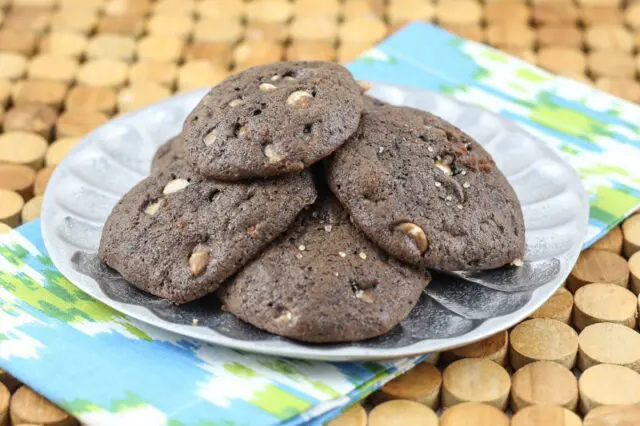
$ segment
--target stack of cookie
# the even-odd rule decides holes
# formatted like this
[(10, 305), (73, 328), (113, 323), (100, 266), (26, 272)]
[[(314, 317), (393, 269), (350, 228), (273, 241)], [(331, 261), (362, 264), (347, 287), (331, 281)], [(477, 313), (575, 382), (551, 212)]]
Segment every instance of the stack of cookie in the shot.
[(475, 270), (500, 267), (522, 257), (524, 249), (524, 228), (521, 210), (513, 190), (486, 151), (459, 129), (424, 111), (386, 104), (369, 97), (343, 66), (323, 62), (288, 62), (256, 67), (231, 76), (208, 93), (185, 121), (183, 133), (160, 147), (153, 161), (151, 175), (126, 194), (113, 210), (104, 228), (99, 253), (101, 260), (119, 272), (131, 284), (151, 294), (184, 304), (216, 291), (227, 311), (259, 328), (297, 340), (313, 342), (357, 341), (382, 335), (399, 323), (413, 308), (430, 279), (428, 268), (442, 271)]

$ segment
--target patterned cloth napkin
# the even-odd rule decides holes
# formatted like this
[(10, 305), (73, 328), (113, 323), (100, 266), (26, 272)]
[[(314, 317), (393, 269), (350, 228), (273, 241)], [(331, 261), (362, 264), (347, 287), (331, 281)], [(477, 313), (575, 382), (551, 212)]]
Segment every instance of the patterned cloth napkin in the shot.
[[(90, 425), (190, 425), (205, 426), (322, 424), (390, 379), (426, 358), (422, 357), (385, 362), (337, 363), (299, 361), (247, 354), (198, 342), (134, 321), (82, 293), (53, 267), (42, 242), (39, 222), (34, 222), (0, 238), (0, 366)], [(591, 197), (591, 215), (589, 235), (586, 244), (590, 244), (637, 207), (640, 200), (640, 171), (633, 162), (640, 154), (640, 108), (585, 85), (557, 77), (486, 46), (463, 40), (430, 25), (417, 23), (408, 26), (348, 66), (358, 78), (420, 87), (447, 93), (509, 117), (559, 151), (577, 169)]]

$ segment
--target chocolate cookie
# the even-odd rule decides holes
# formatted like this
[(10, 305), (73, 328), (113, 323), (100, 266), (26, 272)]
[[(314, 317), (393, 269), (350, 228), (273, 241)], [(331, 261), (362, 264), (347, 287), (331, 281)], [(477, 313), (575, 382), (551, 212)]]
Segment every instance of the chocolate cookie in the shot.
[(389, 253), (407, 263), (445, 271), (489, 269), (502, 266), (522, 257), (524, 252), (524, 223), (520, 205), (512, 188), (487, 152), (471, 138), (455, 127), (430, 114), (411, 108), (380, 105), (369, 108), (363, 115), (358, 132), (327, 161), (328, 184), (349, 212), (355, 222), (372, 240)]
[(234, 180), (256, 177), (265, 177), (297, 172), (329, 155), (341, 145), (357, 128), (363, 106), (362, 89), (345, 68), (336, 64), (325, 62), (282, 62), (248, 69), (232, 76), (216, 86), (207, 94), (184, 123), (185, 158), (203, 174), (222, 180)]
[(152, 173), (165, 168), (174, 162), (184, 157), (184, 149), (182, 139), (182, 135), (180, 134), (170, 139), (166, 142), (158, 147), (158, 148), (152, 159), (150, 168)]
[(334, 197), (321, 198), (312, 208), (301, 214), (292, 228), (218, 291), (225, 309), (244, 321), (264, 330), (294, 339), (311, 342), (338, 342), (363, 340), (384, 334), (400, 322), (413, 308), (430, 279), (429, 273), (400, 263), (379, 249), (351, 224), (347, 214)]
[(299, 212), (316, 199), (316, 193), (311, 176), (307, 171), (275, 180), (263, 180), (246, 184), (223, 183), (205, 178), (197, 174), (181, 159), (165, 168), (160, 170), (141, 182), (125, 195), (114, 208), (105, 224), (99, 249), (100, 260), (119, 272), (133, 285), (149, 293), (180, 303), (192, 301), (212, 292), (225, 280), (257, 255), (275, 238), (290, 226)]

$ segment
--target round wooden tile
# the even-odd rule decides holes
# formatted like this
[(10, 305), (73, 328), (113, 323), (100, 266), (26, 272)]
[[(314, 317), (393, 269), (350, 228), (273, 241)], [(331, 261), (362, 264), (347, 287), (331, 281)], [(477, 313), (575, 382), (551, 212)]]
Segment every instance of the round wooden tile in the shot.
[(35, 7), (13, 5), (6, 15), (3, 24), (5, 28), (27, 30), (39, 34), (45, 31), (50, 25), (52, 16), (49, 8), (43, 7)]
[(504, 368), (492, 361), (479, 358), (471, 358), (456, 361), (448, 366), (443, 372), (442, 397), (442, 403), (445, 408), (464, 402), (479, 402), (489, 404), (501, 409), (506, 407), (511, 384), (509, 375)]
[(193, 39), (196, 41), (227, 43), (231, 44), (237, 42), (242, 37), (243, 29), (240, 21), (227, 18), (219, 19), (211, 18), (207, 18), (197, 22), (194, 29)]
[(192, 0), (158, 0), (155, 4), (153, 9), (155, 13), (173, 15), (190, 15), (195, 12), (196, 8), (196, 3)]
[(581, 287), (589, 283), (609, 283), (618, 285), (627, 288), (629, 279), (629, 269), (626, 260), (617, 254), (607, 251), (590, 249), (581, 253), (576, 263), (567, 280), (567, 288), (574, 293)]
[(533, 4), (532, 7), (532, 19), (538, 24), (566, 24), (575, 23), (578, 18), (578, 8), (571, 2), (546, 1)]
[(636, 29), (640, 29), (640, 3), (632, 3), (627, 8), (625, 12), (625, 20), (632, 28)]
[(95, 111), (110, 114), (115, 110), (116, 102), (116, 94), (113, 88), (105, 87), (81, 85), (77, 85), (71, 89), (65, 103), (66, 110), (76, 110)]
[(596, 87), (602, 90), (632, 102), (640, 102), (640, 84), (634, 78), (623, 78), (601, 77), (596, 80)]
[(631, 32), (623, 26), (610, 24), (600, 24), (591, 26), (586, 29), (585, 36), (586, 45), (591, 49), (598, 50), (600, 49), (618, 51), (629, 53), (634, 49), (634, 41)]
[(0, 79), (14, 80), (23, 77), (27, 69), (27, 59), (22, 55), (10, 52), (0, 52)]
[(350, 0), (342, 3), (342, 13), (345, 18), (351, 18), (365, 16), (369, 15), (376, 14), (375, 7), (373, 3), (368, 0)]
[(77, 78), (78, 82), (86, 85), (106, 87), (120, 87), (126, 82), (128, 73), (127, 66), (124, 62), (106, 59), (93, 59), (83, 64), (78, 73)]
[(64, 8), (66, 9), (61, 9), (53, 15), (51, 23), (51, 29), (55, 31), (64, 31), (75, 32), (83, 34), (88, 34), (93, 30), (97, 23), (97, 13), (92, 10), (77, 8)]
[(482, 358), (490, 360), (504, 366), (506, 362), (508, 351), (508, 331), (503, 331), (480, 341), (458, 348), (445, 352), (445, 358), (449, 361), (465, 358)]
[(148, 33), (156, 35), (171, 36), (186, 38), (192, 32), (194, 25), (194, 21), (191, 16), (185, 15), (172, 15), (163, 14), (159, 15), (154, 15), (147, 20), (146, 27)]
[(490, 25), (494, 23), (518, 23), (527, 24), (530, 18), (530, 10), (525, 3), (513, 2), (510, 0), (504, 1), (494, 1), (485, 3), (484, 8), (484, 15), (487, 22)]
[(139, 15), (138, 16), (147, 14), (151, 8), (151, 0), (106, 0), (106, 3), (103, 7), (104, 14), (116, 16)]
[(532, 48), (535, 42), (535, 33), (528, 25), (519, 23), (500, 23), (498, 24), (494, 24), (488, 27), (486, 32), (487, 40), (490, 44), (500, 47), (523, 48)]
[(439, 2), (436, 4), (435, 15), (439, 22), (445, 24), (472, 24), (479, 23), (482, 19), (483, 11), (480, 3), (472, 0), (458, 0), (456, 1), (449, 1)]
[(293, 8), (291, 3), (285, 0), (255, 0), (246, 4), (246, 16), (249, 21), (271, 22), (283, 24), (293, 15)]
[(18, 193), (25, 199), (29, 198), (33, 192), (34, 183), (36, 178), (36, 172), (32, 168), (25, 165), (7, 164), (0, 164), (0, 189), (12, 190)]
[(148, 35), (139, 40), (137, 47), (137, 53), (139, 58), (144, 60), (159, 61), (165, 61), (169, 62), (174, 61), (178, 61), (182, 56), (185, 41), (180, 38), (172, 36), (152, 35)]
[(28, 75), (30, 79), (52, 80), (64, 82), (68, 83), (74, 80), (78, 71), (78, 63), (76, 59), (69, 57), (57, 56), (53, 54), (42, 54), (31, 59), (28, 69)]
[(185, 50), (185, 58), (187, 61), (194, 60), (207, 60), (211, 62), (225, 66), (227, 66), (231, 63), (232, 49), (230, 45), (226, 43), (207, 42), (197, 41), (188, 45)]
[(578, 366), (583, 371), (597, 364), (614, 364), (628, 367), (636, 371), (640, 371), (640, 334), (635, 330), (617, 323), (596, 323), (585, 328), (579, 335), (579, 345)]
[(132, 60), (135, 52), (136, 44), (133, 38), (115, 34), (99, 34), (89, 40), (89, 43), (87, 49), (87, 54), (89, 58), (100, 59), (106, 59), (121, 60), (126, 62)]
[[(10, 232), (14, 229), (8, 225), (7, 225), (4, 223), (0, 222), (0, 235), (9, 233)], [(2, 371), (3, 370), (0, 370), (0, 374)]]
[(208, 61), (201, 60), (199, 61), (190, 61), (183, 64), (178, 71), (178, 86), (180, 91), (195, 89), (205, 87), (210, 87), (224, 80), (229, 74), (228, 69), (215, 65)]
[(129, 70), (129, 80), (131, 84), (144, 83), (157, 83), (168, 87), (172, 87), (176, 81), (178, 68), (176, 64), (171, 62), (139, 61), (134, 64)]
[(621, 254), (622, 250), (623, 242), (623, 236), (622, 232), (621, 227), (617, 226), (610, 230), (607, 234), (595, 243), (592, 247), (594, 249), (601, 250), (610, 251), (617, 254)]
[(143, 16), (135, 15), (104, 15), (100, 17), (97, 28), (97, 33), (107, 33), (124, 35), (126, 36), (139, 37), (144, 30), (144, 26), (145, 20)]
[(18, 82), (14, 87), (12, 97), (14, 105), (40, 104), (47, 105), (57, 109), (59, 108), (67, 93), (68, 89), (68, 85), (62, 82), (42, 80), (26, 80)]
[(632, 426), (636, 424), (640, 418), (640, 405), (636, 404), (634, 405), (624, 405), (602, 406), (596, 408), (590, 411), (584, 420), (584, 426)]
[(364, 408), (359, 404), (355, 404), (347, 410), (334, 419), (328, 422), (326, 426), (367, 426), (367, 414)]
[(557, 320), (567, 324), (570, 322), (574, 303), (573, 296), (570, 292), (563, 287), (561, 287), (554, 295), (537, 310), (531, 314), (530, 318), (545, 318)]
[(14, 424), (27, 423), (39, 424), (43, 426), (74, 426), (78, 424), (75, 419), (65, 412), (60, 409), (26, 386), (21, 386), (12, 397), (10, 403), (10, 411), (11, 419)]
[(582, 426), (582, 422), (579, 416), (563, 407), (550, 405), (536, 405), (534, 406), (529, 406), (521, 410), (514, 415), (511, 420), (511, 426)]
[(344, 43), (372, 44), (380, 40), (386, 36), (387, 32), (387, 28), (383, 21), (376, 17), (372, 16), (368, 17), (361, 17), (345, 20), (339, 28), (339, 34), (340, 40)]
[(415, 426), (438, 426), (438, 418), (431, 408), (413, 401), (403, 400), (394, 400), (380, 404), (371, 410), (368, 417), (368, 426), (388, 426), (392, 425)]
[(318, 60), (333, 61), (336, 57), (336, 51), (332, 42), (322, 41), (303, 40), (292, 42), (288, 47), (286, 53), (286, 60)]
[(297, 17), (292, 24), (290, 28), (290, 32), (292, 40), (306, 40), (333, 41), (336, 39), (338, 31), (338, 23), (334, 18), (328, 17), (319, 17), (312, 16), (308, 17)]
[(4, 384), (0, 383), (0, 425), (8, 425), (9, 417), (9, 404), (11, 396), (10, 392)]
[(635, 328), (637, 316), (637, 298), (632, 292), (623, 287), (613, 284), (607, 284), (593, 283), (582, 287), (574, 294), (574, 303), (573, 324), (578, 330), (582, 330), (589, 325), (600, 322), (612, 322), (621, 324), (631, 328)]
[(489, 405), (478, 403), (470, 402), (457, 405), (445, 410), (440, 420), (440, 426), (509, 426), (509, 419), (503, 412), (495, 407)]
[[(21, 385), (21, 382), (4, 370), (0, 369), (0, 383), (4, 384), (8, 390), (12, 393)], [(7, 226), (3, 224), (0, 224), (0, 227), (4, 226), (6, 228)]]
[(350, 61), (354, 59), (370, 48), (370, 43), (341, 43), (338, 48), (337, 53), (337, 57), (340, 62), (346, 62)]
[(284, 50), (281, 44), (273, 42), (259, 41), (245, 41), (237, 46), (233, 53), (233, 57), (237, 68), (241, 70), (253, 66), (278, 61), (284, 56)]
[(624, 19), (623, 10), (617, 5), (600, 5), (596, 4), (594, 5), (583, 5), (579, 10), (580, 19), (585, 25), (602, 24), (624, 24)]
[(630, 271), (631, 280), (630, 284), (630, 288), (636, 295), (640, 294), (640, 254), (636, 254), (632, 255), (628, 263)]
[(46, 139), (50, 139), (57, 116), (56, 111), (47, 105), (39, 104), (27, 104), (25, 105), (15, 106), (4, 114), (3, 127), (5, 131), (20, 131), (39, 134)]
[[(12, 92), (12, 88), (15, 87), (16, 84), (9, 82), (10, 81), (4, 79), (0, 79), (0, 107), (6, 105), (10, 97)], [(18, 86), (20, 83), (17, 84)]]
[(515, 372), (512, 378), (511, 407), (516, 412), (528, 406), (535, 405), (553, 405), (562, 406), (570, 410), (575, 411), (578, 401), (578, 383), (576, 378), (570, 370), (556, 362), (546, 361), (538, 361), (526, 365)]
[(634, 254), (640, 250), (640, 215), (633, 215), (625, 220), (622, 225), (622, 230), (624, 238), (623, 241), (623, 253), (625, 257), (630, 258)]
[(60, 31), (51, 33), (43, 37), (40, 42), (39, 47), (40, 53), (45, 53), (60, 56), (68, 56), (78, 58), (86, 51), (88, 42), (86, 36), (78, 33)]
[(219, 19), (223, 18), (227, 19), (240, 20), (245, 14), (245, 8), (246, 4), (241, 0), (201, 0), (196, 5), (198, 15), (202, 18), (210, 18)]
[(36, 219), (40, 216), (41, 207), (43, 199), (43, 196), (35, 196), (25, 203), (21, 213), (21, 217), (22, 223), (27, 223)]
[(91, 10), (98, 11), (102, 9), (104, 1), (102, 0), (58, 0), (59, 7), (63, 8), (78, 8)]
[(244, 39), (249, 41), (256, 40), (260, 40), (280, 42), (285, 42), (289, 37), (289, 33), (290, 27), (288, 26), (277, 23), (263, 22), (249, 22), (245, 28), (244, 35)]
[(561, 73), (571, 72), (576, 73), (584, 73), (586, 69), (586, 59), (584, 53), (577, 48), (559, 47), (546, 47), (540, 49), (538, 53), (538, 64), (542, 67), (552, 72)]
[(22, 29), (2, 29), (0, 32), (0, 51), (5, 52), (12, 52), (26, 56), (30, 56), (34, 53), (36, 46), (36, 34)]
[(538, 43), (540, 47), (562, 47), (579, 49), (582, 47), (583, 39), (583, 33), (579, 28), (574, 25), (546, 25), (537, 28), (536, 33)]
[(636, 66), (633, 58), (629, 55), (623, 52), (612, 51), (608, 50), (591, 51), (587, 57), (588, 67), (591, 73), (596, 77), (612, 77), (631, 78), (635, 77), (636, 71)]
[(80, 140), (80, 138), (74, 137), (68, 137), (59, 139), (52, 143), (48, 148), (45, 157), (45, 164), (48, 166), (54, 166), (60, 163), (72, 147), (73, 148)]
[(603, 364), (599, 364), (584, 371), (579, 379), (580, 406), (583, 413), (587, 413), (593, 409), (601, 405), (634, 404), (640, 402), (640, 374), (633, 370), (627, 367), (617, 365)]
[(440, 392), (442, 381), (442, 377), (440, 371), (433, 365), (424, 361), (406, 373), (387, 383), (375, 393), (371, 395), (370, 401), (375, 404), (379, 404), (390, 400), (403, 399), (415, 401), (435, 409), (439, 406)]
[(516, 370), (531, 362), (544, 360), (557, 362), (571, 369), (575, 363), (578, 347), (578, 335), (571, 327), (557, 320), (542, 318), (535, 318), (518, 324), (510, 333), (510, 351), (511, 365)]
[(118, 102), (118, 108), (120, 112), (126, 112), (134, 110), (158, 101), (170, 96), (171, 92), (165, 87), (156, 83), (137, 83), (123, 88), (119, 93), (117, 98)]
[(51, 175), (55, 169), (55, 166), (46, 166), (37, 172), (33, 188), (34, 195), (43, 195)]
[(482, 26), (475, 24), (469, 25), (447, 24), (442, 24), (443, 28), (461, 37), (480, 42), (486, 42), (486, 30)]
[(0, 135), (0, 163), (21, 164), (31, 167), (37, 170), (41, 167), (47, 147), (47, 142), (42, 136), (34, 134), (21, 132), (6, 132)]
[(56, 128), (56, 138), (73, 137), (81, 137), (108, 121), (108, 117), (101, 113), (94, 111), (73, 110), (65, 112), (58, 117)]
[(401, 22), (405, 22), (418, 19), (426, 21), (432, 20), (435, 14), (435, 8), (432, 3), (419, 0), (392, 0), (389, 4), (387, 11), (388, 20), (392, 23)]
[(336, 18), (340, 10), (340, 0), (325, 0), (320, 2), (316, 0), (298, 0), (293, 4), (294, 8), (294, 15), (299, 16), (331, 17)]
[(14, 228), (20, 225), (20, 214), (24, 204), (23, 198), (16, 192), (3, 189), (0, 189), (0, 222)]

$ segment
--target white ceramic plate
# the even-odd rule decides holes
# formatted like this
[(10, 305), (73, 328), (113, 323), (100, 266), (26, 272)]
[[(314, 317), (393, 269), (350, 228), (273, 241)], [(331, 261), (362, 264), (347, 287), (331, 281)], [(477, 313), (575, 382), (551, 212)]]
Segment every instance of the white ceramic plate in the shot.
[(586, 231), (588, 212), (588, 200), (574, 171), (542, 143), (511, 122), (492, 113), (460, 102), (441, 94), (375, 83), (370, 94), (392, 103), (425, 109), (450, 121), (471, 135), (492, 154), (497, 164), (514, 188), (522, 204), (526, 226), (526, 253), (524, 266), (471, 274), (436, 275), (413, 312), (397, 327), (385, 336), (367, 341), (350, 344), (320, 345), (303, 344), (269, 334), (239, 321), (220, 310), (217, 300), (213, 297), (178, 307), (142, 292), (129, 285), (116, 273), (100, 264), (96, 257), (102, 227), (113, 206), (120, 197), (147, 174), (150, 162), (157, 146), (181, 131), (184, 119), (206, 92), (200, 91), (180, 95), (111, 121), (85, 137), (55, 170), (44, 199), (42, 217), (44, 241), (56, 267), (77, 286), (97, 299), (130, 316), (168, 330), (205, 341), (246, 351), (300, 358), (331, 360), (375, 359), (392, 358), (448, 349), (470, 343), (512, 326), (529, 315), (555, 292), (567, 276), (579, 253)]

